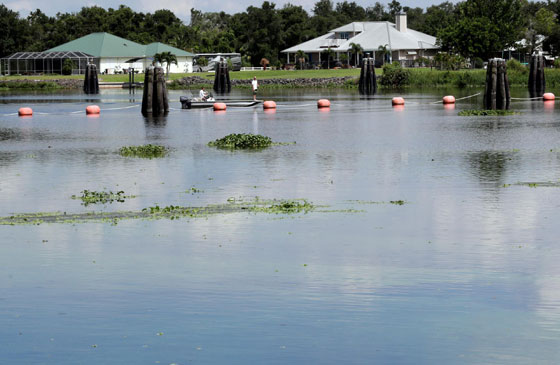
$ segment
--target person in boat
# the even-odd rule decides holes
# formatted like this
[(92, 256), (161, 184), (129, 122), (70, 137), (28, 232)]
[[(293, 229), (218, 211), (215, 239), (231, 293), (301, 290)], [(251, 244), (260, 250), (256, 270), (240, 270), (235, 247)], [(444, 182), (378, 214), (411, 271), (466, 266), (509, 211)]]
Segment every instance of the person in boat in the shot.
[(208, 97), (209, 94), (204, 90), (204, 87), (201, 87), (201, 89), (199, 93), (199, 98), (200, 96), (201, 101), (207, 101)]
[(256, 96), (258, 87), (258, 84), (256, 76), (255, 75), (252, 81), (252, 87), (253, 95), (253, 99), (256, 100)]

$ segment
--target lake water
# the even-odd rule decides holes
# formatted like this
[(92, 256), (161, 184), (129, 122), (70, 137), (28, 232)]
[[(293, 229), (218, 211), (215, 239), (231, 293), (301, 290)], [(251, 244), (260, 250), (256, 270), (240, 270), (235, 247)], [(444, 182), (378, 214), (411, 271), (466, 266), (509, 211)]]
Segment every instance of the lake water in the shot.
[[(169, 92), (173, 109), (167, 117), (149, 121), (140, 115), (141, 92), (133, 96), (122, 90), (105, 90), (93, 97), (72, 93), (0, 94), (0, 217), (32, 212), (138, 211), (153, 204), (192, 206), (225, 203), (228, 198), (303, 199), (324, 207), (318, 211), (294, 215), (236, 213), (177, 220), (120, 220), (116, 226), (108, 223), (55, 224), (0, 226), (0, 364), (389, 364), (484, 363), (507, 364), (560, 364), (560, 109), (552, 103), (514, 100), (511, 108), (521, 114), (504, 117), (459, 117), (458, 110), (480, 108), (482, 96), (461, 100), (453, 110), (436, 103), (448, 90), (408, 91), (404, 109), (392, 109), (390, 100), (396, 93), (365, 99), (350, 90), (275, 90), (259, 96), (277, 101), (277, 112), (266, 113), (260, 108), (239, 108), (216, 114), (210, 110), (179, 110), (179, 92)], [(257, 152), (231, 152), (208, 147), (206, 143), (231, 133), (259, 133), (279, 142), (297, 142)], [(84, 206), (69, 197), (86, 189), (120, 191), (137, 196), (122, 203)], [(170, 147), (169, 157), (151, 160), (120, 157), (119, 147), (149, 143)], [(36, 114), (31, 119), (14, 116), (20, 106), (31, 106)], [(328, 112), (316, 109), (316, 99), (327, 97), (333, 104)], [(86, 117), (84, 110), (91, 103), (102, 108), (100, 117)], [(473, 95), (481, 90), (452, 91), (458, 97)], [(525, 90), (514, 90), (514, 97), (528, 97)], [(237, 91), (232, 97), (250, 97), (247, 91)], [(405, 205), (389, 204), (401, 199)]]

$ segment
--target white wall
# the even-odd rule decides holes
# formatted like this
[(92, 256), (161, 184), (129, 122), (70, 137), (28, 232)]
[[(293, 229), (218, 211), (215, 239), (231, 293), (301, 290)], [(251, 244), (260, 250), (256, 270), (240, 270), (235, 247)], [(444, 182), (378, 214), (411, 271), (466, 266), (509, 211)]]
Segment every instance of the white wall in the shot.
[[(133, 57), (128, 57), (126, 58), (101, 58), (100, 63), (99, 72), (105, 73), (108, 68), (109, 74), (113, 74), (116, 71), (122, 71), (127, 68), (132, 67), (141, 72), (144, 72), (145, 68), (151, 65), (151, 60), (145, 59), (140, 60), (134, 63), (125, 63)], [(171, 64), (170, 69), (170, 73), (193, 73), (193, 61), (192, 57), (180, 56), (182, 57), (177, 57), (177, 61), (178, 65)]]
[(107, 68), (109, 70), (109, 74), (115, 73), (116, 70), (121, 72), (125, 69), (132, 67), (138, 70), (144, 70), (142, 59), (134, 63), (125, 63), (133, 57), (127, 57), (125, 58), (100, 58), (100, 63), (99, 72), (106, 73)]

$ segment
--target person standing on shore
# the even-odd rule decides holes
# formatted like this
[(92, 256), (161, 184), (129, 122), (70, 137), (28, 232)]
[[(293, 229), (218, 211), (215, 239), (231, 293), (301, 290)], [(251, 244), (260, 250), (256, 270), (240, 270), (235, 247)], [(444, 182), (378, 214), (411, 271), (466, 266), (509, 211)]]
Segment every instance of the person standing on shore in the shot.
[(252, 84), (253, 98), (255, 100), (256, 100), (256, 96), (258, 87), (258, 84), (256, 76), (255, 75), (251, 83)]

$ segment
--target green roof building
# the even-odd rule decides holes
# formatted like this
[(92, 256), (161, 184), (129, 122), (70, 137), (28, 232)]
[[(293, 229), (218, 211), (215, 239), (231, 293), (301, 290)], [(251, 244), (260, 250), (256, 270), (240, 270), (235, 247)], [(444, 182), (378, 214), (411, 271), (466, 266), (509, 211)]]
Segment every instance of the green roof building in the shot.
[(107, 33), (92, 33), (90, 34), (50, 49), (44, 52), (79, 51), (93, 56), (93, 62), (97, 64), (99, 72), (104, 73), (119, 73), (131, 67), (139, 70), (143, 70), (151, 64), (156, 53), (166, 52), (170, 52), (177, 57), (177, 65), (171, 64), (169, 72), (174, 73), (193, 72), (193, 60), (194, 54), (159, 42), (155, 42), (148, 45), (144, 45)]

